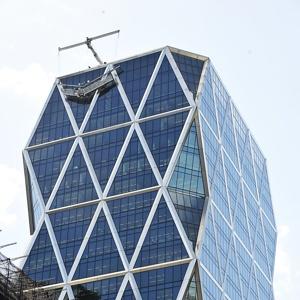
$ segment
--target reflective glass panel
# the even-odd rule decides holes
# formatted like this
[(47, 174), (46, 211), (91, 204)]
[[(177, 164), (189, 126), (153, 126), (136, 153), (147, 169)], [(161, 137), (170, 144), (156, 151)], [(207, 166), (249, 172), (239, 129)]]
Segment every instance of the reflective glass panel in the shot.
[(30, 146), (43, 143), (48, 142), (70, 136), (75, 135), (72, 127), (64, 105), (57, 86), (53, 91), (49, 101), (45, 109), (37, 127), (30, 143)]

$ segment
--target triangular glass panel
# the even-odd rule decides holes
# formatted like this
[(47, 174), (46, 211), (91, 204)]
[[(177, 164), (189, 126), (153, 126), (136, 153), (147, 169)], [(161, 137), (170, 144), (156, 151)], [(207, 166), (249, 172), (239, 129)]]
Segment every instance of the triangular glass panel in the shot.
[(92, 206), (87, 206), (65, 210), (55, 213), (49, 215), (56, 238), (64, 264), (68, 274), (73, 264), (80, 246), (86, 233), (88, 227), (96, 209), (96, 205), (90, 205)]
[(214, 202), (229, 223), (231, 223), (229, 207), (229, 203), (228, 201), (226, 188), (224, 172), (221, 158), (219, 158), (218, 161), (215, 172), (214, 180), (212, 188), (212, 198)]
[(43, 197), (45, 204), (46, 204), (64, 164), (67, 157), (73, 144), (74, 140), (68, 140), (68, 141), (52, 144), (51, 145), (35, 149), (28, 152), (30, 157), (31, 162)]
[(250, 145), (249, 138), (247, 138), (244, 151), (244, 156), (242, 164), (242, 170), (243, 178), (248, 186), (253, 195), (255, 195), (255, 197), (257, 197), (257, 193), (255, 179), (254, 170), (252, 162), (251, 150)]
[(79, 145), (78, 144), (61, 183), (55, 195), (51, 208), (56, 208), (84, 202), (91, 200), (97, 199), (98, 197), (93, 183), (85, 161)]
[(64, 105), (57, 87), (55, 87), (48, 103), (36, 129), (31, 141), (30, 146), (48, 142), (59, 139), (74, 135), (73, 129)]
[(260, 216), (259, 218), (258, 216), (258, 221), (257, 225), (255, 242), (254, 253), (254, 257), (256, 261), (262, 270), (269, 279), (271, 279), (270, 273), (267, 256), (267, 252), (266, 250), (263, 229)]
[(148, 145), (160, 172), (163, 177), (167, 168), (184, 125), (188, 114), (188, 112), (182, 112), (180, 113), (171, 115), (166, 117), (155, 119), (141, 123), (140, 122), (140, 126), (143, 132)]
[(134, 112), (136, 112), (138, 108), (143, 96), (150, 79), (155, 67), (161, 52), (156, 52), (151, 54), (140, 57), (134, 59), (130, 59), (119, 64), (115, 64), (115, 67), (120, 66), (119, 77), (126, 94)]
[(213, 276), (218, 283), (221, 284), (219, 263), (218, 259), (217, 246), (217, 242), (214, 228), (212, 215), (211, 210), (213, 208), (209, 208), (207, 215), (207, 219), (205, 227), (205, 232), (204, 232), (202, 248), (201, 249), (200, 260), (206, 268)]
[(200, 270), (200, 276), (201, 284), (203, 299), (206, 300), (219, 300), (223, 299), (222, 296), (222, 292), (216, 284), (211, 275), (208, 274), (205, 269), (201, 267)]
[(265, 234), (266, 244), (267, 248), (268, 260), (271, 273), (271, 275), (273, 275), (274, 269), (275, 251), (276, 245), (276, 235), (277, 235), (275, 230), (271, 225), (267, 219), (264, 214), (262, 214), (263, 220), (263, 226)]
[(254, 243), (256, 230), (256, 227), (259, 216), (259, 209), (258, 205), (246, 186), (244, 185), (245, 202), (246, 206), (247, 215), (248, 219), (249, 227), (250, 234), (251, 246), (254, 247)]
[(142, 300), (163, 299), (177, 299), (178, 294), (184, 278), (187, 268), (188, 264), (184, 264), (180, 265), (172, 266), (166, 268), (156, 269), (142, 272), (134, 274), (141, 296)]
[(165, 56), (163, 60), (147, 99), (141, 115), (141, 117), (145, 117), (181, 108), (189, 105), (189, 103), (169, 62), (168, 58)]
[(215, 230), (216, 234), (216, 238), (219, 255), (221, 271), (222, 279), (224, 278), (226, 271), (226, 266), (228, 254), (230, 247), (230, 243), (232, 230), (231, 229), (228, 225), (223, 217), (218, 211), (216, 208), (214, 211)]
[(243, 242), (247, 249), (251, 252), (250, 239), (249, 234), (249, 230), (247, 224), (246, 208), (245, 207), (243, 196), (241, 186), (238, 194), (237, 205), (235, 213), (235, 218), (233, 223), (234, 229), (236, 233)]
[(261, 188), (259, 192), (260, 203), (263, 210), (272, 224), (274, 227), (275, 225), (274, 212), (273, 210), (271, 197), (269, 183), (268, 179), (267, 168), (265, 164), (264, 168), (261, 185)]
[(237, 169), (239, 168), (238, 160), (238, 156), (236, 147), (236, 143), (235, 139), (234, 130), (231, 112), (230, 105), (229, 105), (227, 109), (226, 118), (225, 116), (224, 126), (222, 134), (222, 144), (228, 155), (231, 159)]
[(211, 75), (210, 70), (210, 66), (208, 65), (206, 72), (204, 83), (201, 94), (200, 105), (200, 110), (203, 115), (207, 121), (217, 137), (219, 136), (218, 133), (218, 129), (216, 111), (212, 86)]
[(129, 261), (130, 261), (148, 216), (157, 193), (156, 190), (155, 192), (151, 192), (120, 198), (107, 202), (108, 207), (115, 225), (121, 241), (125, 252)]
[(102, 209), (101, 211), (91, 235), (81, 258), (78, 266), (76, 271), (74, 275), (74, 279), (84, 278), (124, 270), (124, 267), (107, 221)]
[(235, 238), (236, 246), (237, 259), (239, 267), (239, 273), (241, 278), (241, 282), (243, 298), (241, 299), (247, 299), (247, 295), (249, 287), (250, 278), (251, 272), (252, 259), (251, 257), (246, 250), (239, 240), (240, 239)]
[(88, 136), (83, 138), (85, 145), (102, 190), (103, 192), (119, 154), (129, 129), (129, 127), (123, 127), (118, 129), (104, 132), (97, 134)]
[(234, 212), (235, 212), (238, 194), (240, 187), (240, 178), (239, 174), (236, 170), (231, 162), (225, 153), (223, 152), (225, 171), (225, 173), (227, 181), (227, 186), (231, 211), (232, 218), (234, 216)]
[(172, 52), (172, 55), (189, 89), (193, 94), (195, 99), (195, 97), (197, 92), (204, 63), (204, 61), (188, 56)]
[(58, 283), (63, 282), (62, 277), (58, 265), (57, 261), (47, 229), (45, 223), (44, 223), (41, 228), (36, 239), (32, 248), (27, 258), (23, 268), (23, 272), (33, 281), (40, 285), (46, 285)]
[(209, 127), (205, 120), (201, 117), (201, 126), (204, 145), (205, 153), (207, 164), (209, 183), (211, 185), (213, 180), (215, 168), (218, 160), (218, 154), (220, 150), (220, 145), (218, 141), (212, 131)]
[(94, 281), (77, 285), (72, 286), (73, 292), (76, 300), (98, 300), (102, 299), (107, 300), (115, 300), (117, 295), (123, 279), (123, 276), (118, 276), (120, 277), (115, 277), (98, 281)]
[(155, 213), (152, 221), (136, 262), (135, 267), (139, 267), (161, 263), (181, 259), (187, 258), (189, 257), (171, 214), (165, 201), (163, 197), (162, 197)]
[(126, 122), (130, 120), (129, 116), (123, 101), (118, 89), (116, 85), (113, 88), (107, 89), (99, 94), (94, 107), (85, 128), (85, 132), (112, 126), (118, 124)]
[(237, 263), (235, 250), (233, 241), (232, 241), (228, 257), (228, 262), (227, 266), (225, 282), (224, 283), (224, 287), (225, 291), (230, 298), (231, 299), (242, 299), (242, 293), (240, 283), (239, 275), (239, 271)]
[(193, 123), (191, 127), (182, 149), (176, 166), (170, 181), (168, 190), (177, 212), (189, 239), (193, 242), (193, 246), (195, 247), (203, 208), (205, 199), (205, 195), (202, 175), (198, 140), (195, 123)]
[(146, 188), (157, 185), (157, 183), (150, 165), (148, 161), (140, 141), (135, 131), (132, 136), (126, 151), (113, 182), (108, 195), (113, 195), (141, 189)]
[(136, 299), (133, 292), (132, 288), (129, 281), (128, 282), (126, 286), (126, 290), (125, 288), (123, 295), (121, 299), (124, 300), (134, 300)]
[[(183, 299), (186, 300), (200, 300), (198, 296), (199, 295), (201, 294), (199, 290), (198, 292), (198, 284), (196, 282), (196, 278), (195, 271), (192, 275), (192, 278), (191, 278), (189, 283), (187, 289), (186, 293)], [(200, 282), (199, 283), (200, 285)]]

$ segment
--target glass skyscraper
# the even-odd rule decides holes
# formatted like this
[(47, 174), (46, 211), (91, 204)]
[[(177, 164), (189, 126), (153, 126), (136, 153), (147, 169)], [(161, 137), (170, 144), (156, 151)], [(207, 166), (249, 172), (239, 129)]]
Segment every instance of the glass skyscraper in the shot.
[(266, 161), (208, 58), (170, 47), (160, 49), (62, 77), (56, 80), (26, 147), (23, 152), (30, 224), (32, 238), (23, 267), (24, 272), (41, 286), (53, 291), (56, 299), (196, 299), (254, 299), (273, 300), (273, 278), (276, 236), (276, 229), (268, 180)]

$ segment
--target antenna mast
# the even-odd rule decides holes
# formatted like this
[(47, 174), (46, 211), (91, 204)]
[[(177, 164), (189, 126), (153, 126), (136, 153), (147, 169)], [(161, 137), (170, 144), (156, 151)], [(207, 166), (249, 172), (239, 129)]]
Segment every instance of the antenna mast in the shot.
[(102, 66), (103, 62), (100, 58), (97, 53), (92, 46), (91, 42), (94, 40), (105, 37), (115, 34), (119, 34), (120, 30), (117, 30), (110, 32), (96, 36), (89, 38), (88, 36), (85, 41), (67, 46), (63, 47), (58, 47), (58, 51), (60, 52), (61, 51), (66, 50), (83, 45), (85, 45), (90, 49), (98, 63)]

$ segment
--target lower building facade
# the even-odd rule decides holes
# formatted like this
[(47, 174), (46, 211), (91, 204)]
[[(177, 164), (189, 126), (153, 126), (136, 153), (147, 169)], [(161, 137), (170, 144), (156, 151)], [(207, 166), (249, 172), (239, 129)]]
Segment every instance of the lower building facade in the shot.
[(273, 280), (276, 238), (276, 230), (265, 159), (218, 76), (209, 58), (170, 47), (160, 49), (59, 78), (55, 82), (35, 127), (23, 152), (30, 225), (32, 236), (22, 268), (26, 275), (39, 284), (39, 289), (52, 291), (56, 299), (212, 299), (273, 299)]

